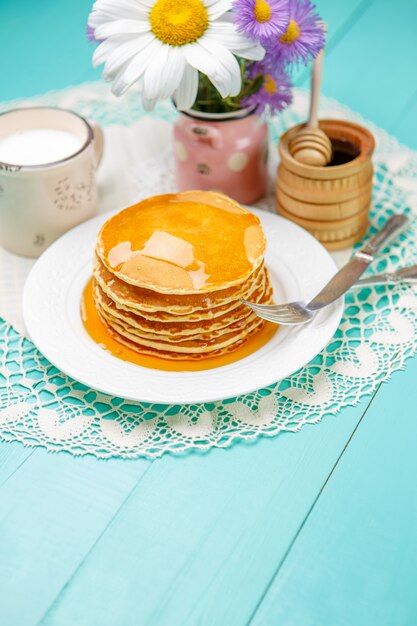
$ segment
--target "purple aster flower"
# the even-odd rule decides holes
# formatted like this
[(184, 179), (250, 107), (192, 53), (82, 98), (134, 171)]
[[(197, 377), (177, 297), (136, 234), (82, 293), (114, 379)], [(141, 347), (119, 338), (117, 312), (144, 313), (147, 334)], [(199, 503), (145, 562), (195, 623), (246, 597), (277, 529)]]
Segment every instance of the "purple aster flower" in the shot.
[(290, 3), (290, 18), (285, 32), (279, 36), (271, 38), (269, 41), (263, 43), (267, 53), (266, 55), (272, 63), (280, 61), (289, 64), (296, 63), (300, 61), (306, 63), (316, 56), (324, 46), (325, 42), (325, 34), (323, 26), (319, 16), (315, 10), (315, 6), (308, 0), (292, 0)]
[(95, 32), (94, 28), (87, 24), (86, 30), (86, 34), (89, 41), (92, 42), (97, 42), (100, 40), (97, 40), (95, 36)]
[(242, 99), (242, 105), (245, 107), (256, 106), (257, 113), (265, 113), (272, 115), (286, 108), (292, 101), (292, 86), (290, 77), (281, 65), (277, 65), (273, 71), (262, 62), (252, 63), (249, 69), (248, 75), (250, 79), (255, 79), (258, 75), (263, 75), (264, 79), (261, 88), (257, 92)]
[(289, 0), (233, 0), (233, 19), (238, 31), (243, 33), (251, 39), (269, 39), (284, 33), (288, 24), (289, 16)]

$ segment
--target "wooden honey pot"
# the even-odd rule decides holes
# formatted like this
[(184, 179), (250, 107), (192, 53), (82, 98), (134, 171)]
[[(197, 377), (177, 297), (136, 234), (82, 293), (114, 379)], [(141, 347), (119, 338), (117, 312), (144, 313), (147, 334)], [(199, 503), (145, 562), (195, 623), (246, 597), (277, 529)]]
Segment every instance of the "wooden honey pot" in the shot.
[(280, 162), (278, 169), (276, 188), (277, 208), (281, 215), (297, 223), (319, 239), (328, 250), (335, 250), (345, 248), (360, 240), (367, 230), (369, 209), (371, 201), (373, 180), (373, 168), (371, 159), (375, 145), (373, 136), (366, 128), (348, 121), (334, 120), (323, 120), (318, 124), (331, 140), (333, 151), (333, 157), (329, 165), (322, 167), (307, 165), (296, 160), (291, 155), (289, 147), (292, 139), (304, 124), (293, 127), (282, 136), (279, 144)]

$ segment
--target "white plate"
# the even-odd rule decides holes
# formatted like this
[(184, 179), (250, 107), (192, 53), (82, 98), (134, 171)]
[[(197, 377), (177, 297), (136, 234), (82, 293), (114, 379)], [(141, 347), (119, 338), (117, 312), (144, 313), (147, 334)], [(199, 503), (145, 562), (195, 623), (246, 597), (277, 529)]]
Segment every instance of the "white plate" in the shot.
[[(23, 298), (23, 317), (28, 332), (33, 342), (48, 360), (63, 372), (87, 386), (112, 395), (132, 400), (159, 403), (191, 403), (206, 402), (233, 397), (267, 386), (290, 375), (307, 363), (326, 346), (336, 331), (343, 312), (343, 304), (341, 300), (319, 313), (310, 325), (295, 327), (281, 327), (269, 342), (256, 352), (232, 364), (205, 371), (191, 372), (168, 372), (144, 368), (118, 359), (102, 349), (89, 337), (80, 319), (80, 300), (83, 289), (91, 274), (92, 258), (96, 235), (100, 227), (110, 217), (108, 212), (78, 226), (64, 235), (46, 250), (33, 267), (26, 282)], [(338, 269), (326, 250), (307, 232), (284, 218), (251, 208), (261, 220), (268, 242), (266, 258), (277, 302), (305, 299), (316, 294)]]

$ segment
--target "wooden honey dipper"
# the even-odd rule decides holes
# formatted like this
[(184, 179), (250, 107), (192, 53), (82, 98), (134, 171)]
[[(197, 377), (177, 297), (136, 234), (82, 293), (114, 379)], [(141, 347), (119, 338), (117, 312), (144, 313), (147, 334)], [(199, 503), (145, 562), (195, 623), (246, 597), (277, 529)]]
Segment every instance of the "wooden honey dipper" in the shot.
[(296, 160), (307, 165), (316, 166), (325, 166), (332, 160), (332, 146), (329, 137), (319, 128), (318, 121), (318, 106), (324, 54), (323, 49), (313, 61), (312, 76), (309, 120), (305, 127), (300, 130), (291, 141), (289, 146), (291, 154)]

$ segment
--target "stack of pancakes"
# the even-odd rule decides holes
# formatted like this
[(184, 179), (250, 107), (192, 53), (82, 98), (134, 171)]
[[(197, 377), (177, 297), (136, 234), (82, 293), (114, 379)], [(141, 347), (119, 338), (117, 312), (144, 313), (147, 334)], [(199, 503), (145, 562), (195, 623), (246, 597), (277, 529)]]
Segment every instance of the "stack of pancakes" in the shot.
[(236, 349), (266, 323), (256, 316), (240, 300), (245, 299), (262, 303), (272, 303), (272, 291), (264, 265), (265, 237), (258, 218), (227, 197), (217, 193), (195, 191), (153, 197), (120, 212), (105, 223), (97, 237), (94, 273), (94, 300), (101, 319), (116, 340), (140, 353), (171, 359), (197, 359), (221, 355)]

